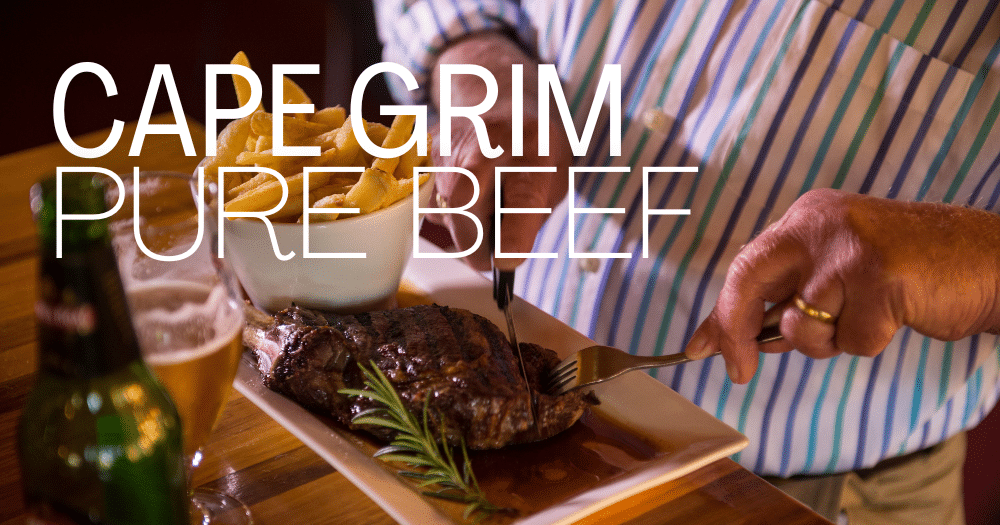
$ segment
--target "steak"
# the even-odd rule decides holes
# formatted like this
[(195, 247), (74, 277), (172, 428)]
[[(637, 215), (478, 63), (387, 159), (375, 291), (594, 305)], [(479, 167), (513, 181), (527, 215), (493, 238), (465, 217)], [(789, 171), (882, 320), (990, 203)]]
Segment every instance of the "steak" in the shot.
[(316, 412), (326, 414), (353, 429), (365, 430), (383, 439), (391, 439), (393, 432), (381, 427), (352, 425), (351, 417), (376, 405), (368, 398), (343, 396), (337, 392), (345, 388), (364, 388), (364, 379), (358, 364), (373, 364), (384, 372), (410, 411), (419, 416), (427, 402), (429, 419), (435, 434), (440, 435), (443, 421), (447, 441), (454, 446), (463, 440), (471, 449), (490, 449), (544, 439), (570, 427), (595, 400), (577, 390), (556, 397), (540, 392), (546, 374), (560, 362), (554, 351), (531, 343), (519, 343), (529, 384), (536, 398), (537, 422), (532, 426), (532, 409), (517, 355), (501, 330), (488, 320), (469, 311), (434, 305), (420, 306), (350, 315), (329, 314), (293, 306), (271, 316), (249, 307), (243, 343), (255, 353), (265, 386)]

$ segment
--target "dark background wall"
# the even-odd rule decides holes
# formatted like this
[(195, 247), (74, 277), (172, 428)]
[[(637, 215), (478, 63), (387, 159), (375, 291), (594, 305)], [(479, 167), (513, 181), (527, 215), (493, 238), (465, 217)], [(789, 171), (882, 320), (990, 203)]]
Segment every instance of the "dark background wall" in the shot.
[[(375, 30), (370, 1), (307, 0), (267, 2), (261, 0), (202, 2), (189, 1), (120, 3), (13, 1), (0, 10), (0, 155), (57, 140), (52, 119), (52, 99), (58, 79), (67, 68), (78, 62), (97, 62), (113, 75), (119, 94), (108, 98), (98, 77), (86, 73), (75, 77), (66, 96), (66, 119), (71, 135), (109, 127), (114, 119), (129, 121), (138, 119), (155, 64), (170, 64), (185, 114), (201, 123), (205, 112), (205, 63), (228, 63), (240, 49), (246, 52), (263, 85), (265, 106), (270, 109), (271, 64), (279, 63), (320, 64), (320, 75), (296, 75), (292, 77), (309, 94), (317, 108), (338, 104), (348, 106), (354, 79), (368, 65), (380, 60), (381, 49)], [(388, 98), (381, 76), (374, 79), (365, 98), (365, 119), (385, 121), (378, 113), (377, 105)], [(217, 96), (221, 107), (235, 107), (236, 101), (232, 85), (226, 77), (219, 77)], [(161, 88), (153, 114), (170, 110), (166, 94)]]

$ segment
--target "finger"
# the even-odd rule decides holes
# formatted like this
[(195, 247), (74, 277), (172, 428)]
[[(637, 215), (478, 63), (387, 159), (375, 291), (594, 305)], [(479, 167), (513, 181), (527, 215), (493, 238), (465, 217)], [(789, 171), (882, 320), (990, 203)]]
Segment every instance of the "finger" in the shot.
[[(478, 218), (483, 229), (482, 235), (470, 217), (455, 213), (442, 213), (443, 217), (442, 222), (450, 232), (456, 248), (461, 252), (470, 249), (478, 240), (481, 245), (465, 259), (474, 268), (481, 271), (490, 269), (489, 240), (485, 238), (488, 234), (493, 208), (493, 199), (485, 197), (492, 195), (492, 180), (487, 177), (478, 179), (480, 190), (479, 198), (466, 210)], [(458, 173), (440, 172), (435, 179), (437, 181), (436, 188), (443, 204), (447, 203), (449, 208), (461, 208), (471, 202), (474, 195), (474, 183), (467, 177)]]
[[(431, 145), (430, 152), (432, 166), (445, 167), (454, 165), (450, 158), (444, 158), (440, 156), (439, 145), (439, 127), (435, 125), (430, 128), (428, 133)], [(430, 206), (436, 208), (445, 208), (449, 207), (447, 200), (439, 191), (438, 188), (441, 179), (450, 176), (446, 173), (438, 173), (435, 178), (435, 182), (432, 191), (430, 202)], [(431, 222), (440, 226), (446, 226), (444, 220), (444, 214), (436, 213), (426, 213), (424, 217)]]
[[(439, 193), (435, 184), (431, 191), (430, 205), (435, 208), (444, 208), (448, 207), (443, 195)], [(439, 226), (444, 226), (444, 218), (443, 214), (429, 212), (424, 214), (425, 219)]]
[(750, 380), (756, 371), (757, 354), (760, 348), (755, 339), (763, 324), (766, 302), (779, 302), (792, 294), (802, 273), (808, 264), (801, 249), (794, 243), (787, 241), (773, 230), (768, 230), (743, 248), (731, 265), (716, 305), (708, 321), (715, 320), (719, 330), (718, 344), (727, 362), (727, 369), (733, 382), (744, 383)]
[(888, 346), (896, 332), (903, 324), (896, 321), (888, 304), (872, 300), (873, 297), (885, 297), (874, 292), (864, 296), (858, 294), (851, 296), (858, 298), (845, 300), (837, 325), (837, 329), (834, 339), (835, 345), (839, 350), (849, 354), (870, 357), (875, 356)]
[[(538, 214), (510, 214), (503, 217), (501, 231), (501, 246), (503, 254), (530, 254), (536, 237), (547, 216)], [(527, 256), (520, 256), (516, 257), (496, 257), (494, 263), (498, 269), (506, 271), (512, 270), (525, 261)], [(493, 239), (488, 238), (486, 242), (493, 243)]]
[[(503, 207), (510, 209), (525, 209), (529, 208), (540, 209), (550, 209), (551, 195), (553, 190), (552, 175), (547, 173), (528, 173), (514, 172), (505, 174), (502, 182), (503, 188)], [(531, 252), (538, 233), (548, 217), (548, 213), (530, 213), (508, 212), (501, 215), (501, 248), (495, 253), (516, 254), (527, 254)], [(494, 262), (500, 270), (512, 270), (524, 261), (526, 257), (504, 257), (498, 256)], [(487, 242), (493, 242), (492, 238)]]
[[(765, 327), (774, 326), (779, 326), (784, 310), (793, 305), (790, 299), (774, 305), (766, 311), (761, 325)], [(794, 347), (782, 336), (781, 338), (764, 343), (760, 343), (758, 347), (760, 352), (769, 353), (782, 353), (794, 350)]]
[[(465, 252), (479, 241), (479, 247), (464, 259), (473, 268), (480, 271), (490, 270), (491, 265), (488, 238), (490, 224), (489, 219), (493, 211), (493, 165), (482, 156), (474, 133), (453, 132), (451, 141), (452, 151), (450, 156), (444, 157), (440, 155), (439, 126), (433, 126), (429, 131), (432, 142), (432, 164), (442, 167), (460, 167), (468, 170), (476, 176), (479, 189), (478, 199), (466, 211), (476, 216), (482, 228), (482, 234), (471, 219), (459, 213), (440, 213), (433, 220), (449, 229), (455, 249)], [(437, 193), (433, 198), (436, 207), (462, 208), (472, 200), (474, 189), (473, 182), (463, 174), (444, 171), (435, 174), (435, 189)]]
[[(721, 350), (723, 346), (722, 342), (727, 336), (720, 328), (713, 311), (699, 326), (693, 334), (684, 351), (687, 356), (692, 359), (702, 359), (710, 356)], [(752, 375), (748, 376), (744, 379), (740, 374), (740, 365), (744, 366), (749, 369), (756, 370), (758, 363), (758, 354), (754, 351), (736, 356), (730, 355), (724, 355), (728, 375), (735, 383), (746, 383)]]
[(761, 326), (764, 307), (764, 301), (753, 299), (745, 302), (751, 308), (741, 308), (749, 311), (749, 317), (745, 317), (740, 324), (746, 324), (746, 327), (735, 327), (731, 313), (723, 304), (719, 303), (706, 320), (709, 327), (710, 336), (714, 335), (715, 344), (722, 353), (727, 364), (727, 372), (734, 383), (743, 384), (749, 381), (756, 372), (758, 357), (758, 346), (752, 335), (749, 339), (739, 334), (752, 332), (748, 326)]
[(692, 335), (685, 347), (684, 352), (689, 359), (698, 360), (703, 359), (711, 355), (717, 351), (718, 347), (716, 343), (717, 338), (711, 333), (713, 329), (706, 320), (702, 322)]
[(727, 373), (733, 382), (742, 384), (749, 381), (757, 367), (758, 355), (755, 343), (749, 343), (733, 339), (731, 333), (724, 329), (723, 323), (720, 319), (721, 306), (717, 305), (705, 320), (699, 325), (685, 349), (685, 353), (692, 359), (701, 359), (709, 356), (718, 351), (722, 353), (726, 363)]
[[(839, 322), (835, 320), (841, 311), (843, 303), (842, 288), (831, 283), (820, 284), (813, 282), (798, 294), (803, 302), (794, 304), (783, 312), (781, 323), (781, 331), (788, 342), (800, 352), (810, 357), (821, 359), (833, 357), (841, 352), (834, 343), (834, 337), (837, 331)], [(818, 318), (820, 313), (829, 314), (834, 320), (826, 320)]]
[[(749, 382), (758, 368), (759, 354), (755, 343), (733, 339), (731, 335), (719, 328), (722, 324), (717, 321), (713, 328), (717, 331), (716, 340), (725, 360), (727, 373), (733, 383), (742, 384)], [(710, 315), (710, 319), (714, 316)]]

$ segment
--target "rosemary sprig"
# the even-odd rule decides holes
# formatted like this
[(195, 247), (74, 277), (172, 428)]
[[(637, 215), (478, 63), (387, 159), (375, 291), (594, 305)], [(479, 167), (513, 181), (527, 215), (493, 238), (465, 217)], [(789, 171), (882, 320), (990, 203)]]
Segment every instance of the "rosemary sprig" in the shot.
[(408, 410), (392, 384), (373, 362), (370, 368), (359, 365), (364, 375), (367, 389), (343, 389), (338, 392), (344, 395), (365, 397), (383, 405), (360, 412), (351, 421), (356, 424), (372, 425), (396, 430), (398, 433), (391, 443), (375, 452), (374, 456), (386, 461), (403, 463), (421, 470), (400, 470), (399, 475), (417, 481), (420, 488), (437, 488), (421, 492), (427, 496), (467, 504), (462, 517), (467, 520), (475, 514), (477, 522), (496, 512), (512, 513), (512, 510), (491, 504), (481, 490), (473, 472), (464, 439), (458, 448), (461, 454), (461, 464), (457, 463), (452, 447), (447, 446), (445, 422), (441, 417), (440, 439), (434, 436), (429, 427), (428, 403), (429, 395), (425, 400), (421, 420)]

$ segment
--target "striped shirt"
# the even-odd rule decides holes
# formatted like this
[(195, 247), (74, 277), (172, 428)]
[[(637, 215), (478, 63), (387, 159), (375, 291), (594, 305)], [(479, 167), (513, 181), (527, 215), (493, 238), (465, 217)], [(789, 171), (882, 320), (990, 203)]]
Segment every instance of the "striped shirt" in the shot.
[[(728, 266), (739, 248), (811, 188), (828, 187), (902, 200), (951, 202), (996, 211), (1000, 190), (1000, 16), (996, 0), (884, 0), (665, 0), (507, 2), (498, 0), (383, 1), (377, 6), (385, 60), (406, 65), (422, 85), (418, 91), (393, 86), (399, 100), (424, 102), (427, 76), (436, 54), (456, 37), (479, 30), (501, 28), (516, 34), (544, 63), (556, 64), (568, 102), (582, 130), (604, 64), (622, 65), (622, 156), (609, 156), (607, 114), (599, 121), (587, 155), (575, 159), (577, 166), (607, 170), (576, 175), (575, 190), (552, 215), (536, 240), (535, 251), (559, 253), (557, 259), (530, 259), (519, 271), (516, 293), (594, 339), (641, 355), (678, 352), (713, 306)], [(729, 382), (721, 357), (652, 372), (657, 378), (750, 438), (750, 446), (733, 459), (760, 475), (830, 474), (869, 467), (883, 459), (925, 448), (978, 423), (1000, 396), (998, 337), (984, 334), (953, 342), (938, 342), (903, 328), (877, 358), (843, 356), (817, 361), (798, 353), (762, 354), (757, 375), (745, 386)], [(649, 208), (691, 210), (690, 216), (652, 216), (649, 220), (649, 258), (643, 258), (642, 168), (695, 165), (697, 173), (659, 173), (649, 177)], [(630, 258), (569, 259), (568, 238), (577, 252), (628, 253)], [(625, 208), (622, 214), (568, 214), (570, 198), (576, 208)], [(625, 174), (608, 169), (627, 166)]]

